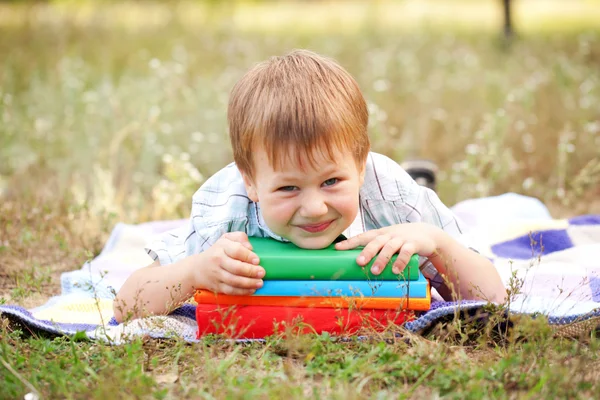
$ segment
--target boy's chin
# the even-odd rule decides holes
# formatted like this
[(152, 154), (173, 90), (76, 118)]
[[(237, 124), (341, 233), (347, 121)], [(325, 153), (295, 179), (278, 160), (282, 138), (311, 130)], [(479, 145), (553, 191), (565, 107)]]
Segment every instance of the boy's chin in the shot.
[(331, 245), (337, 237), (337, 235), (332, 238), (329, 235), (321, 237), (303, 237), (289, 238), (289, 240), (297, 246), (304, 249), (322, 249), (327, 247)]

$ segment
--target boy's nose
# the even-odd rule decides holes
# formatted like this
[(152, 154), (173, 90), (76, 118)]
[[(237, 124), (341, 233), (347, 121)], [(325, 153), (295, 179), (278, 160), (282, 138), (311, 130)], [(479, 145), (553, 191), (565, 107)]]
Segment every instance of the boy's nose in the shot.
[(303, 197), (301, 206), (300, 215), (304, 218), (312, 218), (319, 217), (326, 214), (328, 209), (327, 205), (322, 196), (312, 194)]

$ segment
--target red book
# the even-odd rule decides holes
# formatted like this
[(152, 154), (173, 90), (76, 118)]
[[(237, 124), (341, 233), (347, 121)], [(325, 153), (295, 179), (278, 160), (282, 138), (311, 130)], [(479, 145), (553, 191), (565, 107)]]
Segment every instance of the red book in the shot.
[(343, 335), (347, 336), (375, 331), (382, 331), (391, 323), (399, 325), (416, 318), (413, 310), (358, 309), (336, 308), (319, 308), (241, 305), (229, 306), (210, 304), (198, 304), (196, 311), (196, 315), (198, 326), (197, 338), (210, 334), (221, 334), (231, 338), (244, 338), (255, 339), (281, 333), (299, 334), (328, 332), (333, 335)]

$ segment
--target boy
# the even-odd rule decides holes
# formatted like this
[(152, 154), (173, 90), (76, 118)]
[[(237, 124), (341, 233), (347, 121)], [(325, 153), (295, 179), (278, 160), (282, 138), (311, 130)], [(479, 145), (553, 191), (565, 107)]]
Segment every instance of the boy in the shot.
[(225, 294), (248, 295), (260, 288), (265, 274), (247, 236), (269, 237), (281, 241), (290, 241), (300, 247), (311, 249), (323, 248), (345, 236), (335, 246), (340, 251), (365, 246), (356, 261), (361, 267), (376, 257), (372, 270), (377, 275), (395, 253), (399, 254), (392, 270), (400, 273), (414, 252), (421, 256), (421, 270), (445, 299), (485, 299), (502, 302), (506, 291), (492, 263), (468, 247), (457, 220), (432, 191), (419, 185), (395, 162), (384, 156), (370, 152), (370, 142), (367, 134), (368, 116), (366, 103), (355, 80), (336, 62), (307, 51), (295, 51), (285, 56), (273, 58), (252, 68), (232, 89), (228, 110), (228, 119), (235, 163), (229, 165), (207, 180), (194, 195), (190, 223), (183, 229), (167, 233), (146, 251), (156, 260), (152, 265), (137, 271), (127, 280), (117, 295), (114, 308), (117, 322), (132, 317), (167, 313), (192, 296), (196, 289), (201, 288)]

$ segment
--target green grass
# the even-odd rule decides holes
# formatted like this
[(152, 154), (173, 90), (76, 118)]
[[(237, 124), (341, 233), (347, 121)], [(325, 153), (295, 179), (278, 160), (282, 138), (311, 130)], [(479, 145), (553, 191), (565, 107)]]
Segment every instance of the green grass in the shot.
[[(308, 48), (338, 59), (358, 80), (368, 100), (371, 113), (370, 131), (374, 149), (400, 160), (405, 157), (429, 157), (440, 164), (440, 197), (448, 204), (470, 197), (515, 191), (541, 198), (557, 216), (599, 212), (600, 152), (600, 31), (597, 26), (600, 2), (516, 1), (515, 17), (518, 37), (509, 45), (500, 38), (498, 3), (462, 0), (449, 2), (352, 2), (268, 3), (236, 2), (234, 8), (205, 3), (99, 3), (65, 2), (0, 4), (0, 303), (38, 306), (60, 291), (59, 273), (77, 268), (99, 252), (115, 223), (186, 217), (192, 192), (209, 176), (231, 160), (225, 116), (229, 89), (251, 64), (295, 48)], [(451, 321), (419, 338), (397, 329), (366, 342), (339, 342), (328, 337), (270, 338), (265, 344), (235, 345), (209, 338), (196, 345), (141, 338), (128, 345), (112, 346), (75, 339), (41, 337), (1, 321), (0, 337), (0, 398), (19, 398), (34, 390), (49, 398), (363, 398), (431, 398), (598, 398), (598, 340), (590, 334), (567, 339), (541, 319), (522, 318), (509, 331)]]
[(447, 398), (596, 398), (600, 390), (598, 383), (599, 343), (594, 336), (577, 340), (554, 338), (551, 329), (543, 319), (522, 321), (510, 334), (492, 345), (487, 341), (490, 336), (466, 329), (457, 333), (450, 325), (441, 337), (423, 338), (400, 332), (400, 336), (382, 335), (366, 341), (353, 340), (341, 342), (327, 335), (283, 339), (279, 337), (269, 338), (265, 343), (233, 344), (209, 338), (198, 344), (189, 345), (181, 341), (154, 340), (139, 338), (125, 346), (110, 346), (62, 337), (54, 338), (32, 337), (23, 341), (22, 332), (3, 329), (0, 357), (4, 384), (0, 389), (0, 398), (17, 398), (32, 388), (50, 398), (65, 397), (88, 398), (330, 398), (429, 398), (440, 396)]

